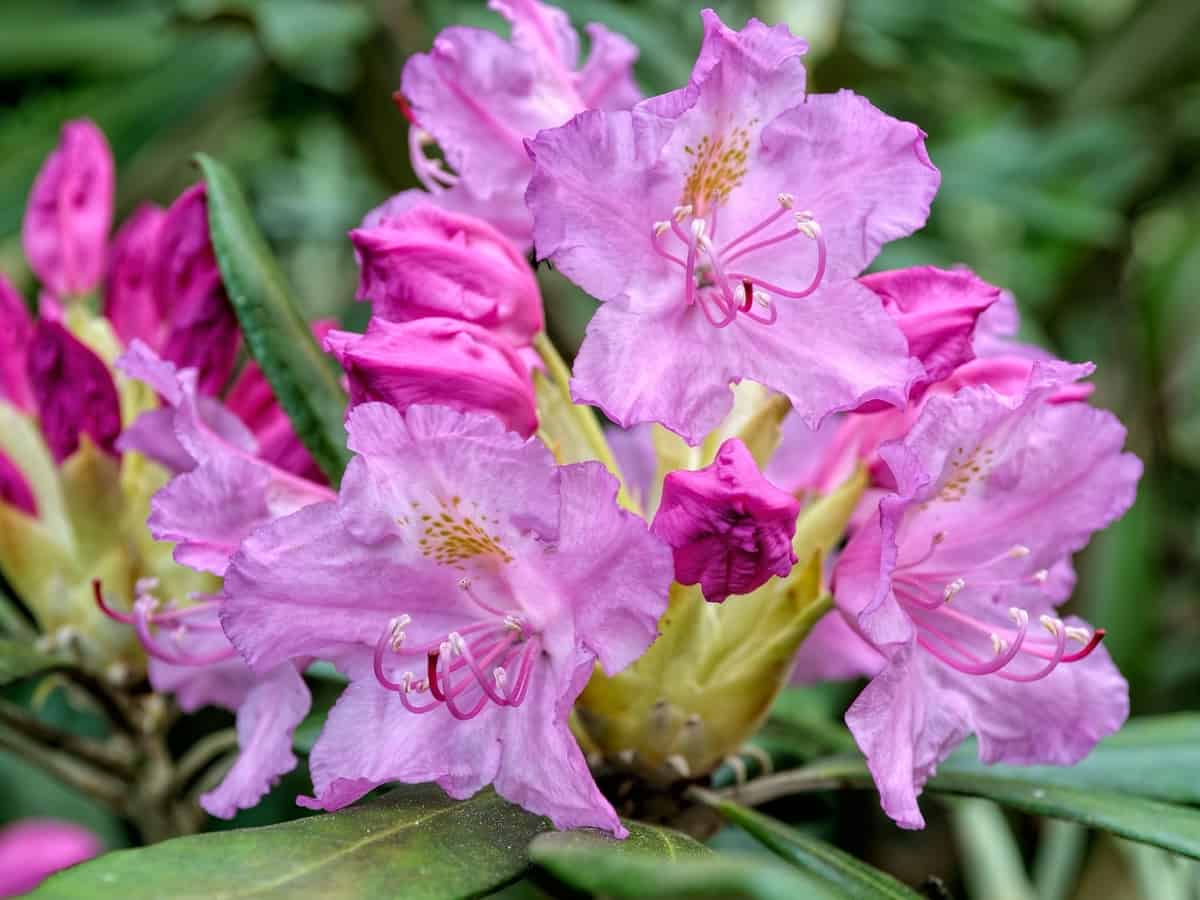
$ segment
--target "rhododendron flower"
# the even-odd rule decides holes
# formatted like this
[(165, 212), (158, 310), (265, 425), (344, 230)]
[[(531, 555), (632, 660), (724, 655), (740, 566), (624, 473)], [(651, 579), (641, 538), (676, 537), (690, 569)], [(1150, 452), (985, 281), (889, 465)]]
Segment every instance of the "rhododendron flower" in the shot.
[(785, 394), (811, 428), (827, 414), (878, 399), (903, 406), (907, 385), (920, 374), (920, 365), (908, 357), (903, 336), (874, 294), (853, 280), (886, 242), (909, 234), (923, 224), (940, 177), (925, 154), (922, 131), (891, 118), (850, 92), (804, 97), (803, 41), (753, 20), (740, 32), (732, 31), (706, 10), (704, 44), (687, 88), (639, 103), (631, 112), (585, 112), (560, 128), (544, 131), (529, 145), (536, 166), (526, 198), (534, 215), (536, 251), (604, 304), (594, 318), (576, 361), (572, 389), (577, 400), (598, 405), (619, 424), (658, 421), (695, 445), (731, 409), (730, 383), (750, 379)]
[(28, 481), (20, 470), (5, 453), (0, 452), (0, 503), (4, 503), (21, 511), (32, 517), (37, 517), (37, 503), (31, 487)]
[(887, 813), (905, 828), (924, 825), (915, 797), (938, 764), (970, 731), (978, 734), (980, 759), (1018, 764), (1073, 764), (1122, 724), (1128, 713), (1127, 687), (1100, 644), (1101, 635), (1076, 619), (1059, 619), (1054, 610), (1070, 590), (1069, 556), (1130, 507), (1142, 466), (1134, 456), (1120, 452), (1126, 432), (1111, 414), (1080, 403), (1048, 403), (1055, 390), (1089, 372), (1089, 367), (1038, 362), (1021, 397), (1007, 397), (987, 387), (966, 387), (954, 394), (931, 396), (909, 434), (878, 449), (879, 457), (892, 473), (896, 488), (879, 502), (877, 516), (855, 534), (837, 562), (833, 582), (838, 609), (888, 661), (847, 712), (847, 722), (866, 756)]
[(158, 260), (159, 238), (167, 213), (154, 204), (142, 204), (119, 229), (113, 241), (109, 270), (106, 278), (103, 312), (123, 344), (128, 345), (136, 338), (154, 347), (159, 347), (165, 336), (164, 327), (171, 314), (174, 298), (158, 294), (155, 283)]
[(426, 317), (449, 317), (482, 326), (517, 347), (528, 346), (543, 326), (541, 298), (533, 270), (512, 242), (486, 222), (475, 217), (442, 210), (428, 202), (422, 192), (408, 190), (369, 215), (363, 226), (349, 233), (362, 267), (358, 299), (371, 300), (373, 315), (398, 323)]
[(731, 594), (747, 594), (764, 584), (772, 575), (787, 576), (797, 559), (791, 545), (801, 504), (794, 497), (774, 486), (762, 475), (745, 444), (735, 437), (721, 445), (712, 464), (698, 471), (677, 471), (669, 473), (664, 480), (661, 502), (651, 530), (673, 548), (676, 580), (685, 585), (700, 584), (706, 601), (722, 602)]
[(77, 824), (50, 819), (24, 819), (5, 826), (0, 832), (0, 897), (14, 897), (32, 890), (51, 874), (96, 856), (101, 852), (102, 846), (96, 835)]
[(33, 411), (35, 403), (28, 379), (27, 368), (27, 358), (29, 347), (32, 342), (34, 329), (33, 321), (23, 299), (4, 275), (0, 272), (0, 401), (6, 402), (25, 412)]
[[(506, 18), (513, 28), (510, 41), (484, 29), (455, 26), (439, 33), (429, 53), (413, 55), (405, 65), (401, 83), (406, 110), (413, 122), (408, 137), (414, 172), (439, 205), (489, 220), (524, 248), (530, 243), (530, 218), (523, 199), (532, 168), (523, 143), (543, 129), (561, 125), (583, 109), (626, 109), (641, 98), (631, 74), (638, 48), (597, 23), (586, 26), (591, 48), (587, 63), (579, 67), (579, 41), (565, 11), (537, 0), (491, 0), (488, 6)], [(428, 155), (425, 148), (436, 142), (450, 168)]]
[(396, 323), (373, 317), (365, 335), (333, 330), (325, 339), (325, 347), (337, 357), (348, 377), (352, 405), (381, 400), (402, 411), (413, 404), (436, 402), (461, 411), (485, 411), (497, 416), (511, 429), (527, 437), (537, 429), (536, 405), (530, 374), (516, 352), (485, 329), (456, 319), (426, 318), (404, 323)]
[(317, 656), (333, 659), (352, 678), (309, 757), (316, 796), (305, 805), (339, 809), (385, 781), (436, 782), (458, 799), (492, 782), (500, 795), (552, 819), (558, 827), (597, 826), (623, 836), (626, 830), (597, 788), (566, 722), (596, 660), (611, 674), (638, 658), (654, 638), (671, 579), (670, 554), (639, 518), (616, 507), (617, 481), (597, 462), (557, 467), (541, 443), (523, 440), (489, 416), (415, 405), (402, 414), (384, 403), (356, 406), (347, 420), (352, 459), (337, 503), (318, 504), (256, 530), (243, 544), (226, 575), (222, 624), (253, 669), (266, 672), (290, 659)]
[(27, 367), (29, 384), (35, 400), (43, 435), (56, 463), (61, 463), (78, 449), (81, 436), (86, 434), (100, 448), (115, 455), (115, 443), (121, 430), (120, 407), (115, 384), (106, 364), (99, 356), (58, 322), (41, 319), (36, 323), (31, 343), (27, 351)]
[(111, 224), (115, 175), (112, 155), (103, 133), (89, 120), (73, 120), (63, 125), (58, 146), (45, 160), (31, 190), (22, 229), (23, 246), (28, 263), (44, 287), (58, 299), (86, 294), (97, 286), (104, 274), (108, 235)]

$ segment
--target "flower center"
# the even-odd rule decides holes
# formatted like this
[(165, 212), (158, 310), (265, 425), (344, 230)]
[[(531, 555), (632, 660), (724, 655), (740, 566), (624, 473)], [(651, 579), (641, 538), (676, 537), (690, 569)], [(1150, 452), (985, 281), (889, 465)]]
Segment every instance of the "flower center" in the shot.
[[(691, 203), (674, 208), (671, 218), (654, 223), (651, 239), (655, 252), (683, 270), (687, 306), (698, 306), (713, 327), (725, 328), (740, 315), (764, 325), (772, 325), (778, 318), (773, 297), (796, 299), (807, 297), (818, 288), (824, 276), (826, 261), (826, 247), (820, 226), (809, 211), (793, 211), (794, 199), (789, 193), (777, 197), (778, 209), (741, 234), (717, 246), (718, 203), (707, 204), (707, 214)], [(817, 244), (817, 263), (811, 282), (801, 289), (790, 289), (767, 281), (746, 271), (749, 256), (795, 238), (809, 239)], [(685, 253), (684, 258), (663, 245), (668, 232), (681, 244)], [(781, 220), (790, 218), (782, 230), (756, 240), (751, 240)], [(711, 200), (725, 196), (719, 190), (702, 195)], [(694, 170), (688, 182), (697, 177)]]
[[(1029, 555), (1029, 548), (1017, 544), (965, 573), (924, 569), (945, 539), (945, 532), (937, 532), (923, 557), (895, 568), (892, 576), (893, 590), (918, 630), (918, 644), (942, 663), (968, 675), (994, 675), (1010, 681), (1031, 682), (1047, 677), (1061, 664), (1077, 662), (1092, 654), (1106, 633), (1067, 625), (1060, 619), (1044, 614), (1037, 618), (1049, 638), (1037, 637), (1029, 632), (1030, 614), (1025, 608), (1010, 607), (1007, 614), (1014, 627), (1000, 627), (952, 606), (952, 601), (966, 586), (991, 588), (1028, 587), (1045, 583), (1049, 573), (1043, 569), (1028, 575), (1000, 575), (994, 570)], [(1067, 640), (1078, 642), (1083, 648), (1068, 654)], [(1033, 668), (1015, 663), (1019, 658), (1033, 663)]]
[[(467, 578), (459, 583), (467, 597), (486, 615), (430, 643), (409, 648), (405, 629), (414, 622), (411, 616), (403, 614), (391, 620), (377, 642), (374, 655), (374, 670), (377, 680), (385, 689), (397, 693), (406, 709), (419, 715), (444, 706), (455, 719), (468, 720), (479, 714), (489, 702), (501, 707), (519, 707), (525, 699), (542, 640), (522, 617), (505, 613), (480, 599), (473, 591)], [(414, 658), (425, 664), (403, 670), (398, 680), (388, 673), (388, 653), (394, 656)]]

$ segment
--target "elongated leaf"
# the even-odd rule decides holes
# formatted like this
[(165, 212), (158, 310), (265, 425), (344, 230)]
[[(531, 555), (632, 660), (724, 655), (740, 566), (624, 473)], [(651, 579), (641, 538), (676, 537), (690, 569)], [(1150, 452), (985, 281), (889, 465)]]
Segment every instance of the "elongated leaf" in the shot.
[(726, 854), (716, 855), (685, 835), (662, 828), (629, 823), (630, 837), (622, 843), (592, 832), (553, 833), (539, 836), (530, 847), (530, 857), (560, 882), (579, 891), (615, 898), (749, 898), (753, 900), (786, 900), (840, 896), (826, 890), (803, 873), (753, 857)]
[(0, 685), (60, 666), (64, 663), (63, 658), (55, 654), (38, 650), (30, 642), (4, 638), (0, 638)]
[(196, 157), (207, 182), (209, 219), (212, 241), (224, 281), (249, 347), (294, 426), (296, 432), (332, 484), (338, 484), (349, 458), (343, 424), (346, 401), (334, 363), (319, 349), (293, 298), (293, 293), (257, 224), (253, 219), (241, 189), (227, 167), (201, 153)]
[(716, 809), (728, 821), (741, 827), (777, 855), (822, 881), (844, 896), (869, 900), (888, 898), (895, 900), (919, 900), (920, 895), (889, 875), (872, 867), (832, 845), (785, 825), (780, 822), (706, 791), (696, 791), (695, 795)]
[(551, 827), (546, 821), (500, 799), (490, 790), (465, 801), (453, 801), (434, 786), (415, 786), (396, 791), (381, 800), (335, 813), (265, 827), (204, 834), (170, 840), (147, 848), (111, 853), (50, 878), (33, 896), (41, 900), (104, 895), (130, 900), (160, 898), (219, 900), (232, 897), (320, 897), (325, 899), (401, 897), (423, 900), (479, 896), (518, 878), (528, 865), (526, 848), (533, 837)]

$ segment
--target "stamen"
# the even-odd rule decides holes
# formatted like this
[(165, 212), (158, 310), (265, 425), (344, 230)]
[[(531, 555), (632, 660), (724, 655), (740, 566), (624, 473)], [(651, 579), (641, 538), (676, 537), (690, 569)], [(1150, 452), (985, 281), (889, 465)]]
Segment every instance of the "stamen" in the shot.
[(952, 599), (958, 593), (965, 587), (966, 583), (964, 579), (960, 577), (946, 585), (943, 594), (944, 602), (949, 603)]

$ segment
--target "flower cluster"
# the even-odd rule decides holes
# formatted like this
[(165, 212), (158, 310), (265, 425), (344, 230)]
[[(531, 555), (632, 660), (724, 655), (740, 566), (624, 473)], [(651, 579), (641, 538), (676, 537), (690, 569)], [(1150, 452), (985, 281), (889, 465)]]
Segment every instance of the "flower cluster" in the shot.
[[(37, 324), (11, 291), (0, 293), (13, 351), (0, 358), (7, 409), (36, 413), (52, 462), (69, 468), (76, 455), (151, 460), (171, 476), (149, 504), (149, 533), (174, 545), (174, 561), (217, 583), (163, 601), (140, 575), (130, 609), (113, 602), (99, 573), (98, 606), (131, 628), (151, 658), (150, 680), (187, 710), (209, 703), (237, 710), (240, 758), (204, 806), (220, 816), (254, 804), (295, 761), (291, 734), (310, 709), (304, 673), (316, 659), (332, 663), (348, 683), (311, 750), (312, 808), (340, 809), (385, 782), (436, 782), (456, 798), (486, 786), (561, 826), (627, 833), (591, 768), (612, 765), (658, 781), (703, 777), (755, 730), (787, 678), (870, 677), (846, 716), (890, 816), (905, 828), (923, 825), (916, 797), (940, 761), (971, 732), (986, 762), (1073, 764), (1126, 719), (1127, 687), (1102, 646), (1103, 632), (1058, 611), (1073, 589), (1072, 555), (1131, 505), (1141, 469), (1113, 415), (1088, 404), (1090, 369), (1017, 342), (1014, 300), (968, 271), (924, 267), (863, 275), (884, 244), (922, 228), (940, 182), (920, 131), (850, 92), (805, 94), (804, 41), (753, 19), (738, 32), (705, 10), (703, 45), (686, 86), (643, 100), (630, 77), (634, 46), (599, 25), (589, 26), (591, 56), (580, 65), (578, 36), (562, 11), (534, 0), (492, 0), (512, 35), (451, 27), (405, 66), (399, 97), (420, 189), (388, 199), (350, 233), (372, 317), (364, 335), (318, 327), (317, 338), (345, 373), (349, 465), (337, 489), (324, 483), (254, 362), (235, 378), (239, 331), (209, 239), (203, 186), (186, 191), (169, 210), (139, 209), (107, 250), (113, 171), (95, 128), (74, 122), (35, 186), (25, 233), (27, 254), (46, 291)], [(548, 345), (530, 249), (601, 302), (570, 374)], [(60, 311), (107, 273), (103, 311), (123, 349), (117, 378)], [(0, 513), (42, 516), (44, 479), (0, 454)], [(585, 404), (597, 406), (613, 421), (612, 450)], [(143, 384), (136, 420), (117, 394)]]

